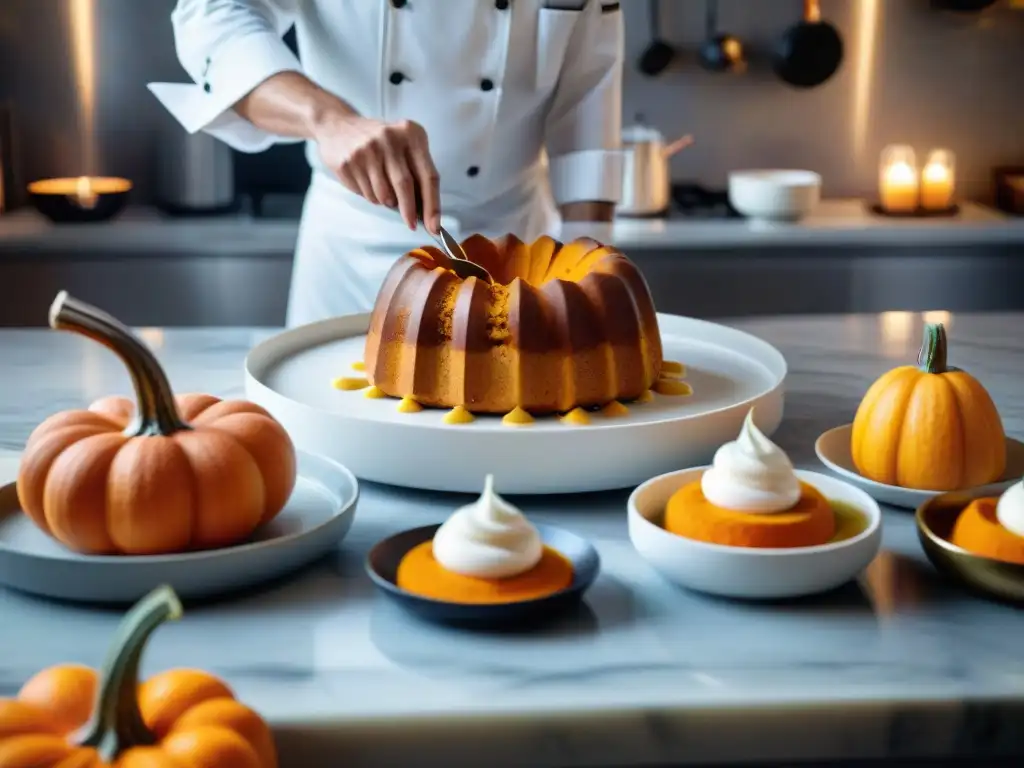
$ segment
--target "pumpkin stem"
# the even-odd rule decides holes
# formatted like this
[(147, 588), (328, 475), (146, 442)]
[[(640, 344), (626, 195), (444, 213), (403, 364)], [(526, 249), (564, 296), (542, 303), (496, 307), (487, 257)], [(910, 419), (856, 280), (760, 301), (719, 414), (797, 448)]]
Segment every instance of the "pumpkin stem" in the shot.
[(90, 722), (85, 726), (80, 744), (100, 750), (105, 760), (112, 762), (124, 749), (156, 743), (156, 738), (144, 723), (138, 704), (139, 668), (141, 657), (151, 634), (166, 621), (179, 619), (184, 611), (180, 601), (171, 587), (162, 585), (140, 600), (122, 620), (102, 669), (100, 686)]
[(918, 358), (918, 365), (923, 372), (934, 374), (939, 374), (948, 372), (948, 350), (946, 333), (942, 323), (930, 323), (925, 325), (923, 339)]
[(69, 296), (66, 291), (61, 291), (54, 300), (49, 313), (49, 324), (54, 329), (72, 331), (97, 341), (115, 353), (125, 364), (131, 377), (137, 398), (137, 417), (125, 432), (133, 436), (152, 435), (167, 435), (188, 428), (178, 412), (171, 387), (165, 373), (151, 350), (125, 325), (104, 311)]

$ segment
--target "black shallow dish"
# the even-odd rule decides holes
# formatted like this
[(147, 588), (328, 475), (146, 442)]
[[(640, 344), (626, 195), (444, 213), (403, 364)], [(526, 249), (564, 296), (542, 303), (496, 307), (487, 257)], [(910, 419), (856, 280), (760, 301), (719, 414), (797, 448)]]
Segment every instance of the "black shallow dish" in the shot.
[(378, 542), (369, 552), (365, 565), (369, 577), (382, 592), (404, 608), (428, 621), (465, 625), (485, 629), (548, 619), (576, 605), (597, 577), (600, 569), (600, 560), (596, 549), (585, 539), (564, 529), (540, 524), (536, 525), (544, 544), (559, 552), (573, 564), (574, 579), (569, 587), (546, 597), (512, 603), (490, 605), (451, 603), (418, 596), (396, 586), (397, 569), (401, 560), (412, 548), (432, 538), (440, 525), (435, 524), (404, 531)]
[(28, 187), (29, 196), (34, 207), (53, 223), (96, 223), (110, 220), (121, 213), (127, 205), (132, 187), (130, 182), (123, 179), (102, 177), (91, 179), (90, 197), (86, 200), (80, 199), (76, 193), (76, 179), (50, 179), (33, 182)]

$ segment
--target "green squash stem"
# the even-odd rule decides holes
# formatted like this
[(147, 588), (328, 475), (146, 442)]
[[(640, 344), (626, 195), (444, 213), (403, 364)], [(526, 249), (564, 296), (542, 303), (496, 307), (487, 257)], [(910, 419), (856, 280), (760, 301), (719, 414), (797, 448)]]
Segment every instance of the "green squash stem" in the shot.
[(948, 366), (948, 349), (945, 329), (942, 323), (927, 323), (924, 328), (923, 340), (918, 357), (918, 364), (923, 373), (940, 374), (956, 369)]
[(83, 729), (79, 744), (97, 749), (106, 761), (111, 762), (127, 748), (156, 744), (156, 737), (144, 723), (138, 704), (139, 669), (141, 657), (151, 634), (165, 622), (179, 619), (183, 612), (181, 602), (171, 587), (162, 585), (140, 600), (126, 615), (119, 626), (102, 670), (99, 690), (91, 719)]
[(62, 290), (49, 308), (49, 323), (52, 328), (78, 333), (96, 341), (114, 352), (125, 364), (132, 380), (137, 400), (137, 414), (135, 420), (126, 430), (128, 436), (167, 435), (189, 428), (179, 414), (168, 378), (151, 350), (125, 325), (104, 311), (72, 297)]

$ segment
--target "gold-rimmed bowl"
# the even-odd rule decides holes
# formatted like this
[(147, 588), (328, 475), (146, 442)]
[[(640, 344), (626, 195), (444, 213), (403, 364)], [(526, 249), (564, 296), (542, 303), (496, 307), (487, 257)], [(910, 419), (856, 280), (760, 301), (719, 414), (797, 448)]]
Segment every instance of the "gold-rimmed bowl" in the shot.
[(1024, 565), (1009, 563), (973, 553), (951, 543), (950, 536), (957, 517), (971, 502), (979, 498), (999, 496), (1020, 480), (1012, 480), (938, 495), (921, 504), (916, 511), (915, 520), (918, 536), (926, 555), (936, 569), (956, 582), (983, 595), (1003, 601), (1024, 604)]

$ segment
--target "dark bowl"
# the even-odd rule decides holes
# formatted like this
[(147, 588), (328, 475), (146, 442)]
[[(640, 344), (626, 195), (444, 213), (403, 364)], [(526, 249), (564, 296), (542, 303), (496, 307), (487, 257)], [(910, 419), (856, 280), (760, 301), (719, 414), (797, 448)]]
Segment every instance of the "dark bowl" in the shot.
[(77, 179), (70, 178), (48, 179), (34, 182), (28, 185), (29, 196), (34, 207), (53, 223), (91, 223), (107, 221), (120, 214), (126, 206), (132, 189), (132, 183), (124, 179), (104, 177), (90, 179), (92, 185), (88, 199), (83, 200), (76, 192)]
[(368, 575), (381, 591), (404, 608), (426, 620), (486, 629), (540, 621), (554, 617), (579, 603), (585, 591), (592, 585), (600, 570), (600, 560), (596, 549), (585, 539), (564, 529), (543, 525), (536, 525), (544, 544), (559, 552), (571, 562), (574, 572), (573, 583), (563, 590), (541, 598), (500, 604), (464, 604), (441, 601), (419, 596), (399, 588), (395, 583), (398, 565), (407, 552), (419, 544), (432, 539), (440, 525), (436, 524), (403, 531), (379, 542), (369, 552), (365, 565)]
[(1012, 480), (960, 491), (941, 494), (930, 499), (919, 507), (915, 516), (918, 537), (927, 557), (941, 573), (973, 591), (1004, 602), (1024, 604), (1024, 565), (1004, 562), (969, 552), (951, 543), (949, 539), (957, 516), (974, 499), (986, 497), (997, 497), (1020, 480)]

